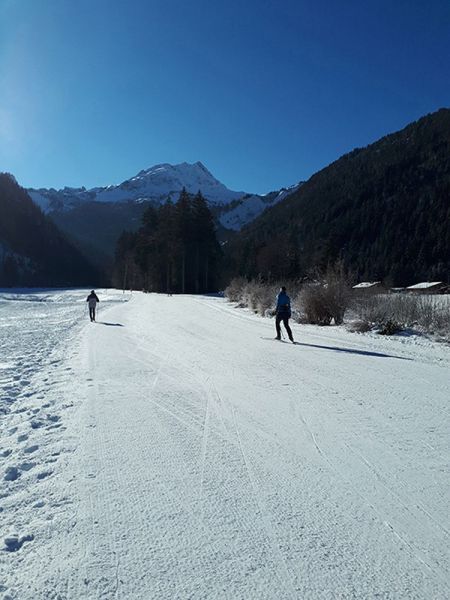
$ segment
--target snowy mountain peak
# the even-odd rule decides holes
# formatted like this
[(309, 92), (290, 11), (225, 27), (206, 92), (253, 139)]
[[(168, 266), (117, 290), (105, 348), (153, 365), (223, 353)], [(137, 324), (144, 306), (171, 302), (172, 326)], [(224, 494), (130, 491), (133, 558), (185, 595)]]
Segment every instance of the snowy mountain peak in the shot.
[[(128, 181), (139, 182), (146, 185), (167, 188), (167, 192), (180, 191), (184, 186), (190, 193), (195, 193), (200, 189), (205, 196), (211, 195), (210, 188), (219, 186), (223, 194), (226, 189), (228, 195), (229, 190), (219, 182), (201, 162), (197, 161), (196, 163), (192, 164), (185, 162), (174, 165), (167, 163), (158, 164), (141, 171), (135, 176), (120, 185), (126, 185)], [(238, 197), (244, 194), (244, 192), (231, 192), (238, 195)], [(220, 201), (220, 198), (208, 198), (211, 200)]]
[(61, 190), (48, 189), (28, 190), (34, 201), (45, 211), (70, 209), (87, 201), (108, 202), (151, 201), (160, 203), (170, 199), (175, 200), (184, 187), (189, 193), (194, 194), (200, 190), (205, 197), (211, 204), (224, 205), (245, 195), (245, 191), (234, 191), (229, 189), (212, 175), (202, 162), (198, 161), (192, 164), (185, 162), (174, 165), (167, 163), (158, 164), (146, 169), (142, 170), (136, 175), (118, 185), (109, 185), (88, 190), (84, 187), (78, 188), (72, 188), (66, 187)]
[(254, 219), (263, 211), (296, 190), (297, 186), (260, 196), (240, 191), (234, 191), (229, 189), (217, 179), (213, 175), (201, 161), (193, 163), (184, 162), (177, 164), (161, 163), (142, 170), (132, 177), (117, 185), (111, 185), (89, 189), (68, 187), (58, 190), (52, 189), (29, 189), (28, 191), (35, 203), (39, 205), (44, 212), (51, 213), (67, 212), (95, 202), (114, 204), (123, 203), (140, 203), (148, 201), (158, 205), (169, 199), (176, 202), (183, 187), (190, 194), (201, 192), (208, 202), (219, 210), (219, 219), (222, 225), (228, 228), (238, 230), (245, 224)]

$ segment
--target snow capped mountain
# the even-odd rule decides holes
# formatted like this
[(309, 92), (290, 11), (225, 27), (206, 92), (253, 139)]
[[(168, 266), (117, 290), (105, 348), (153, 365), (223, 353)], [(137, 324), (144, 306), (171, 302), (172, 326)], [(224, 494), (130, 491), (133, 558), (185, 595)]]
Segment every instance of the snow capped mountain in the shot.
[(276, 191), (262, 196), (258, 195), (247, 195), (233, 203), (233, 207), (226, 207), (219, 218), (220, 223), (225, 227), (236, 231), (240, 230), (244, 225), (252, 221), (262, 213), (266, 209), (276, 204), (289, 195), (293, 193), (300, 187), (301, 183)]
[(119, 184), (88, 189), (68, 187), (59, 190), (42, 188), (27, 190), (34, 202), (64, 231), (74, 239), (85, 240), (87, 230), (93, 230), (89, 239), (103, 239), (105, 234), (109, 241), (101, 247), (103, 251), (108, 246), (108, 253), (112, 252), (115, 243), (123, 228), (133, 230), (138, 229), (142, 213), (147, 203), (160, 204), (169, 199), (175, 202), (184, 187), (188, 193), (195, 194), (200, 190), (209, 203), (217, 220), (223, 227), (237, 231), (260, 215), (265, 209), (277, 203), (296, 190), (298, 185), (261, 196), (240, 191), (231, 190), (213, 176), (207, 168), (200, 162), (192, 164), (184, 162), (176, 165), (165, 163), (156, 165), (141, 171), (133, 177)]
[(201, 162), (190, 164), (185, 162), (177, 165), (160, 164), (141, 171), (135, 176), (117, 185), (110, 185), (106, 187), (99, 187), (88, 190), (84, 187), (78, 188), (65, 188), (61, 190), (49, 189), (29, 189), (28, 191), (33, 200), (46, 212), (69, 210), (85, 202), (92, 201), (108, 203), (125, 202), (136, 202), (151, 201), (160, 203), (170, 199), (176, 200), (180, 191), (185, 187), (188, 192), (194, 194), (200, 190), (207, 200), (212, 204), (222, 205), (243, 197), (246, 193), (242, 191), (232, 191), (216, 179)]

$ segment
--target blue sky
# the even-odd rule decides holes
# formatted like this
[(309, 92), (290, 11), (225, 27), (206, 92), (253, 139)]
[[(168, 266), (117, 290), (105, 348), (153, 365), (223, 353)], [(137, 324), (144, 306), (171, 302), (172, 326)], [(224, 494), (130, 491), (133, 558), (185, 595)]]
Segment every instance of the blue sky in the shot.
[(22, 185), (35, 187), (92, 186), (118, 183), (157, 163), (203, 162), (215, 176), (232, 189), (263, 193), (307, 178), (349, 150), (367, 144), (442, 106), (450, 106), (450, 1), (379, 1), (229, 0), (0, 0), (0, 171), (11, 171)]

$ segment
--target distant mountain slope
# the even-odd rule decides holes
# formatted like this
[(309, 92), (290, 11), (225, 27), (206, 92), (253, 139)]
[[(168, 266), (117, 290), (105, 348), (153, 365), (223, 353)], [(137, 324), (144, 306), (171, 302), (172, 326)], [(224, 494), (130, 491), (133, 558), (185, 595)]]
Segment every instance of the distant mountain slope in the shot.
[(387, 136), (363, 149), (355, 149), (313, 176), (294, 193), (266, 212), (240, 232), (230, 250), (232, 269), (242, 274), (254, 276), (261, 274), (284, 278), (301, 276), (310, 269), (341, 258), (362, 278), (387, 278), (399, 285), (422, 279), (437, 280), (450, 278), (450, 110), (442, 109), (411, 124), (401, 131)]
[(193, 164), (183, 163), (176, 165), (160, 164), (139, 172), (136, 176), (117, 185), (93, 188), (36, 189), (30, 188), (28, 192), (34, 201), (96, 265), (104, 268), (111, 262), (117, 240), (124, 229), (134, 231), (139, 227), (142, 214), (149, 204), (157, 206), (169, 199), (175, 202), (184, 187), (189, 194), (195, 194), (200, 190), (212, 209), (220, 229), (227, 238), (226, 229), (236, 231), (259, 215), (269, 206), (274, 205), (294, 189), (285, 189), (262, 196), (231, 190), (215, 178), (200, 161)]
[(20, 187), (12, 176), (7, 174), (0, 174), (0, 286), (53, 286), (90, 285), (98, 282), (98, 273), (80, 253), (64, 237), (55, 225), (33, 202), (24, 189)]
[(302, 183), (287, 188), (283, 188), (278, 191), (269, 193), (263, 196), (249, 194), (225, 206), (220, 209), (221, 213), (219, 219), (222, 226), (231, 230), (238, 231), (245, 225), (251, 222), (267, 209), (273, 206), (297, 190)]
[(196, 194), (200, 189), (211, 204), (225, 204), (245, 195), (244, 191), (232, 191), (216, 179), (200, 161), (193, 164), (183, 163), (177, 165), (163, 164), (156, 165), (148, 169), (140, 171), (137, 175), (117, 185), (112, 185), (90, 189), (82, 188), (65, 188), (61, 190), (47, 189), (29, 189), (30, 196), (45, 212), (65, 210), (76, 207), (87, 202), (113, 203), (135, 201), (139, 202), (146, 201), (161, 203), (168, 199), (177, 200), (179, 194), (184, 187), (188, 193)]

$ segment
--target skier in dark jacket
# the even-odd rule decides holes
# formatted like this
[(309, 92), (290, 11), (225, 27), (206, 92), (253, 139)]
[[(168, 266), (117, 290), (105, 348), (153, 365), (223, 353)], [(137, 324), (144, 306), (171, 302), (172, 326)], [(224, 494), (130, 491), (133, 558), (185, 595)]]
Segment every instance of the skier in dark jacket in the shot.
[(95, 321), (95, 318), (96, 306), (99, 301), (99, 300), (94, 290), (92, 290), (88, 296), (86, 301), (88, 302), (89, 309), (89, 313), (91, 322)]
[(281, 339), (281, 328), (280, 324), (282, 321), (287, 333), (289, 338), (291, 342), (295, 342), (294, 341), (291, 329), (289, 325), (289, 320), (291, 317), (291, 308), (290, 299), (286, 292), (286, 287), (282, 286), (277, 296), (276, 301), (276, 307), (275, 311), (276, 319), (276, 339), (279, 340)]

